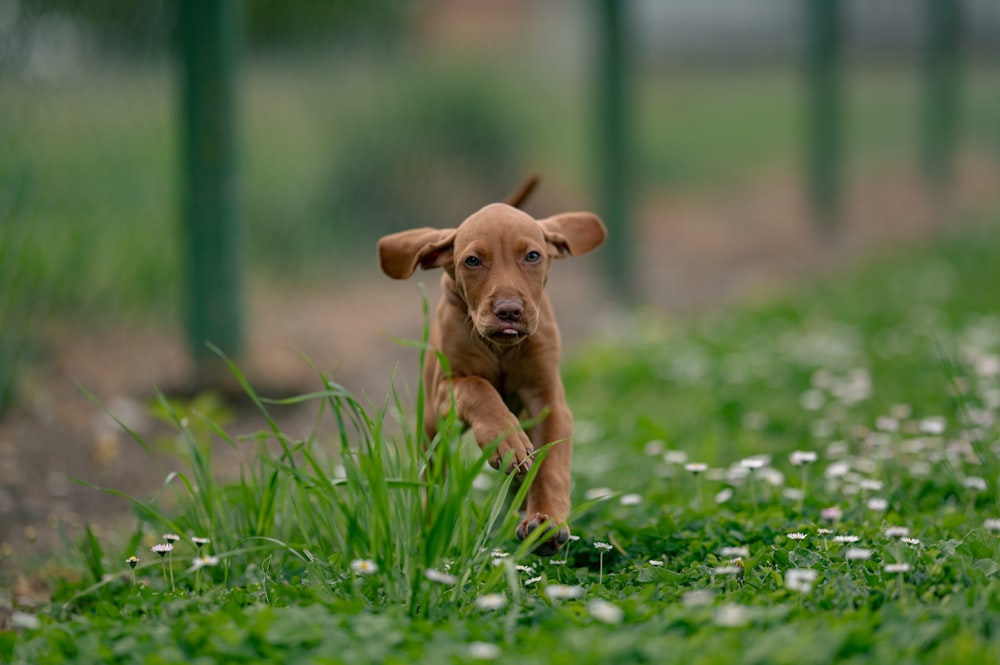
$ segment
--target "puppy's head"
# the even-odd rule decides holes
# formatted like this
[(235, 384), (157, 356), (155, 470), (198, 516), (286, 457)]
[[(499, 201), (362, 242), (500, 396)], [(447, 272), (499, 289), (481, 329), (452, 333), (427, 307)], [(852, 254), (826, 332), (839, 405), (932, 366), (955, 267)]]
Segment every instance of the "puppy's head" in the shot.
[(491, 204), (474, 213), (456, 229), (421, 228), (385, 236), (377, 243), (381, 268), (389, 276), (398, 279), (409, 278), (418, 266), (424, 269), (443, 268), (453, 279), (456, 292), (466, 305), (468, 315), (478, 334), (500, 346), (516, 345), (535, 332), (539, 322), (539, 306), (552, 259), (584, 254), (598, 247), (605, 239), (606, 229), (597, 216), (584, 212), (565, 213), (537, 221), (524, 212), (506, 204)]

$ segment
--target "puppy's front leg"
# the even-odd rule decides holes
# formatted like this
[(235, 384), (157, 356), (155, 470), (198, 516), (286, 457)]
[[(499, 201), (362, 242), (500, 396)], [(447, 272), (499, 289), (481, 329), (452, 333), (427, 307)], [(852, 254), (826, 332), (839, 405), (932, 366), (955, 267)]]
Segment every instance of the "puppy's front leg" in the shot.
[[(530, 439), (521, 428), (518, 420), (510, 411), (493, 385), (481, 377), (471, 376), (452, 378), (450, 384), (453, 390), (458, 417), (472, 429), (475, 440), (481, 449), (485, 449), (499, 439), (500, 443), (489, 459), (490, 465), (498, 470), (506, 457), (508, 462), (504, 472), (523, 474), (531, 468), (533, 447)], [(441, 403), (440, 408), (447, 409), (449, 405)], [(446, 396), (448, 391), (442, 391)]]
[(552, 555), (571, 537), (567, 523), (571, 506), (572, 417), (564, 398), (559, 394), (543, 401), (550, 410), (549, 415), (531, 430), (531, 438), (537, 448), (552, 443), (529, 490), (523, 519), (517, 528), (517, 535), (522, 540), (539, 527), (550, 533), (537, 545), (536, 554)]

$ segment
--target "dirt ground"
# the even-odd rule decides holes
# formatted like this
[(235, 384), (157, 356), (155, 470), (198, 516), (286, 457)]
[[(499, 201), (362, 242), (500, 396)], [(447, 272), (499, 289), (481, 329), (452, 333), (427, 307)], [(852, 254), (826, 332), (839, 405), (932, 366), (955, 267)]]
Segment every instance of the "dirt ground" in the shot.
[[(148, 499), (177, 464), (167, 453), (151, 459), (117, 424), (79, 390), (80, 385), (98, 397), (115, 415), (152, 442), (172, 431), (151, 417), (147, 406), (153, 387), (183, 386), (191, 371), (179, 331), (129, 329), (90, 334), (67, 330), (53, 336), (51, 358), (27, 376), (23, 404), (0, 422), (0, 564), (7, 574), (45, 560), (60, 542), (60, 531), (75, 536), (86, 523), (105, 530), (128, 516), (126, 501), (77, 484), (72, 477)], [(914, 173), (882, 173), (849, 184), (839, 233), (831, 240), (816, 232), (795, 178), (773, 178), (713, 199), (663, 198), (645, 201), (637, 215), (635, 271), (642, 303), (676, 313), (715, 306), (783, 287), (799, 277), (833, 269), (883, 247), (920, 238), (972, 211), (1000, 210), (1000, 162), (968, 154), (960, 161), (954, 194), (947, 211), (931, 202)], [(393, 342), (392, 337), (418, 339), (422, 323), (418, 281), (424, 282), (432, 302), (437, 298), (437, 276), (429, 272), (407, 282), (394, 282), (378, 273), (373, 254), (372, 267), (353, 284), (296, 292), (258, 287), (249, 296), (248, 354), (240, 363), (263, 394), (278, 397), (318, 387), (316, 372), (301, 359), (302, 352), (356, 394), (382, 401), (394, 368), (404, 397), (415, 386), (416, 352)], [(594, 255), (561, 263), (554, 268), (549, 287), (569, 354), (583, 339), (613, 329), (623, 311), (599, 280), (600, 256)], [(315, 408), (277, 410), (278, 421), (289, 435), (305, 435), (314, 424)], [(226, 431), (236, 434), (258, 431), (263, 423), (250, 411), (241, 409)], [(217, 459), (222, 469), (235, 469), (236, 453), (219, 445)]]

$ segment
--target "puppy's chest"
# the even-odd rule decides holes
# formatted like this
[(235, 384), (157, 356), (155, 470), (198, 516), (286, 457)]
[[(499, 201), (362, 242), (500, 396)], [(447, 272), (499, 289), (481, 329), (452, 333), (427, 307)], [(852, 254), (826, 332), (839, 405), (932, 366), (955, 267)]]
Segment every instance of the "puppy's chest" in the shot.
[(517, 379), (505, 372), (500, 372), (492, 383), (499, 393), (508, 409), (513, 413), (518, 414), (524, 410), (525, 404), (521, 394), (523, 387)]

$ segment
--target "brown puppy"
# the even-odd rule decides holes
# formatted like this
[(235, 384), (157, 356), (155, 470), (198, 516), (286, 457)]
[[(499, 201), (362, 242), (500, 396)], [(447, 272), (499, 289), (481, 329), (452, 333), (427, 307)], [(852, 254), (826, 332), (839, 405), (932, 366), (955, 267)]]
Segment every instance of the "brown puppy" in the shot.
[[(597, 216), (584, 212), (566, 213), (539, 220), (508, 204), (489, 204), (466, 219), (457, 229), (420, 228), (385, 236), (377, 243), (381, 269), (393, 279), (406, 279), (417, 269), (443, 268), (442, 297), (431, 325), (430, 344), (447, 358), (451, 373), (447, 375), (434, 355), (423, 372), (428, 404), (424, 422), (428, 441), (435, 436), (437, 419), (449, 411), (453, 396), (459, 418), (470, 427), (481, 449), (501, 441), (489, 461), (495, 469), (505, 464), (505, 472), (523, 474), (532, 467), (534, 450), (553, 442), (528, 492), (525, 517), (516, 529), (519, 539), (542, 527), (548, 532), (536, 551), (551, 555), (569, 539), (570, 483), (572, 416), (566, 402), (559, 370), (561, 341), (551, 305), (544, 291), (552, 259), (584, 254), (601, 245), (607, 230)], [(533, 419), (547, 413), (527, 434), (520, 427), (518, 415)], [(519, 204), (534, 186), (531, 181), (509, 200)]]

